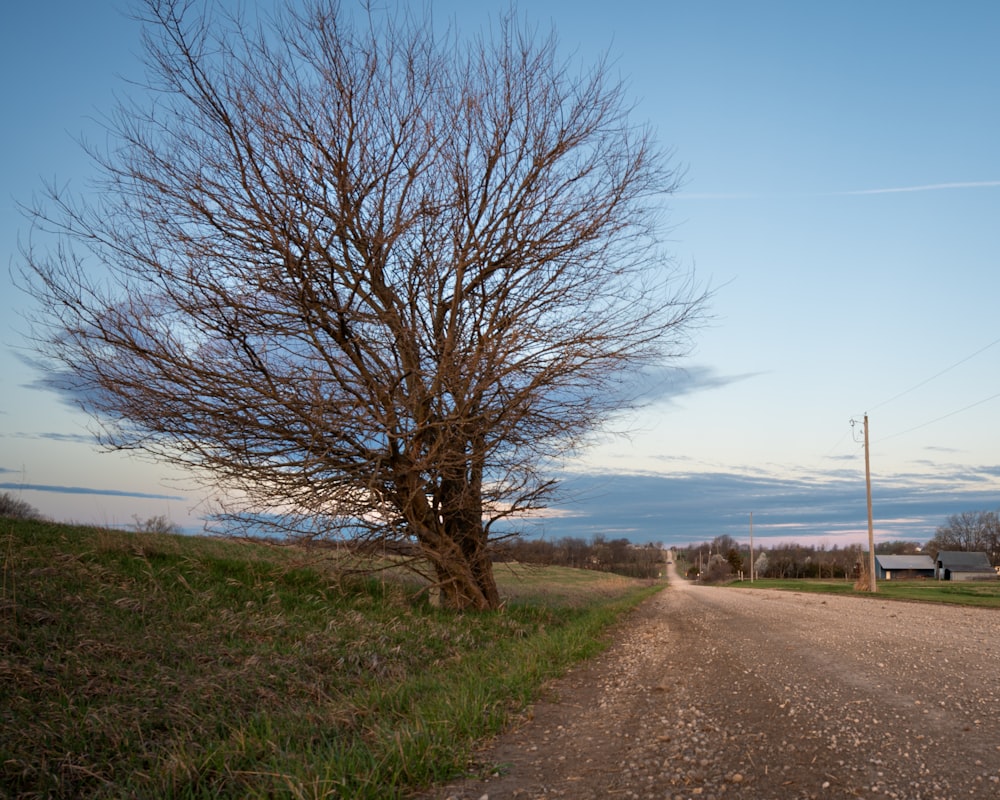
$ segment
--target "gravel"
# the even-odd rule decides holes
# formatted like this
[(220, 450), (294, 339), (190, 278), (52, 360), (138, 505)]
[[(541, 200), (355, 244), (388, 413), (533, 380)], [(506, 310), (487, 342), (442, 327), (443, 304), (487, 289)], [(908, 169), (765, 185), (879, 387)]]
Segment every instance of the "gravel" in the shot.
[(1000, 614), (998, 610), (886, 601), (873, 597), (845, 597), (689, 585), (674, 578), (669, 588), (646, 603), (623, 623), (608, 651), (559, 680), (512, 730), (487, 746), (470, 770), (478, 775), (422, 795), (429, 800), (490, 800), (539, 798), (669, 800), (738, 798), (898, 798), (909, 800), (1000, 797)]

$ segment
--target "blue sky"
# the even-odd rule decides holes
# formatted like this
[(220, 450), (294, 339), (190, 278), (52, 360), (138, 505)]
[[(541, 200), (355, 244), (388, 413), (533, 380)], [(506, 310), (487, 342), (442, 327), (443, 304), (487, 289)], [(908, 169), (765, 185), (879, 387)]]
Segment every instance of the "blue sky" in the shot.
[[(848, 420), (870, 413), (874, 522), (878, 538), (927, 539), (953, 512), (1000, 508), (1000, 159), (1000, 6), (991, 2), (771, 2), (673, 1), (604, 3), (536, 0), (519, 4), (525, 17), (556, 29), (565, 50), (586, 63), (609, 49), (637, 99), (636, 118), (649, 120), (687, 178), (670, 205), (668, 245), (675, 258), (716, 289), (710, 324), (698, 332), (691, 355), (646, 411), (615, 423), (629, 435), (602, 437), (569, 468), (564, 502), (538, 529), (550, 536), (606, 534), (642, 541), (686, 542), (726, 534), (745, 539), (753, 511), (755, 540), (867, 541), (863, 451)], [(115, 5), (52, 1), (15, 4), (0, 13), (3, 125), (0, 130), (0, 244), (11, 265), (26, 227), (16, 208), (51, 178), (85, 191), (90, 168), (75, 139), (101, 135), (94, 119), (138, 73), (139, 29)], [(0, 489), (15, 492), (53, 518), (116, 525), (159, 514), (197, 528), (201, 497), (184, 477), (151, 463), (95, 451), (86, 418), (32, 385), (38, 377), (16, 354), (24, 345), (18, 313), (29, 301), (11, 286), (5, 269), (0, 307)], [(476, 31), (501, 3), (435, 2), (436, 17), (455, 16), (462, 30)]]

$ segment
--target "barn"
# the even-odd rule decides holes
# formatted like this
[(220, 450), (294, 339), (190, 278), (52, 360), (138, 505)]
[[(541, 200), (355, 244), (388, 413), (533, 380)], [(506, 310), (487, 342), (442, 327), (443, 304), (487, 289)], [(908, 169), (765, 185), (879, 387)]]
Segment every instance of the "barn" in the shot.
[(876, 577), (880, 580), (896, 580), (918, 578), (933, 578), (935, 573), (935, 564), (929, 555), (884, 555), (876, 554)]
[(937, 554), (936, 561), (936, 577), (940, 580), (964, 581), (981, 580), (997, 580), (998, 576), (985, 552), (943, 551)]

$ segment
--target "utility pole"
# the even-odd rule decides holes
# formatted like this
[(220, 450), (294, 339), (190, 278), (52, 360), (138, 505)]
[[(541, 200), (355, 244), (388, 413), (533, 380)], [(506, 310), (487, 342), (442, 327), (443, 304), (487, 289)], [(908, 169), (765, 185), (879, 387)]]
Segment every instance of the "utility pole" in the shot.
[(753, 533), (753, 513), (751, 510), (750, 515), (750, 582), (754, 583), (754, 556)]
[(873, 593), (877, 592), (875, 557), (874, 548), (873, 523), (871, 488), (870, 461), (869, 434), (868, 414), (864, 414), (864, 442), (866, 477), (869, 554), (869, 591)]

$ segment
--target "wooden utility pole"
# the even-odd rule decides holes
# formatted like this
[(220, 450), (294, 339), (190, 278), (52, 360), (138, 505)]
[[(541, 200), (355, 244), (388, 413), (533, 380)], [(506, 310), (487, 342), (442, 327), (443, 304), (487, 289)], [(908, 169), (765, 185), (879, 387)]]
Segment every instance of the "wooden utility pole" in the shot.
[(753, 513), (751, 510), (750, 515), (750, 582), (753, 583), (754, 579), (754, 556), (753, 533)]
[(869, 554), (869, 591), (873, 593), (877, 592), (875, 556), (874, 549), (873, 522), (870, 467), (869, 432), (868, 416), (866, 412), (864, 416), (864, 442), (866, 477)]

